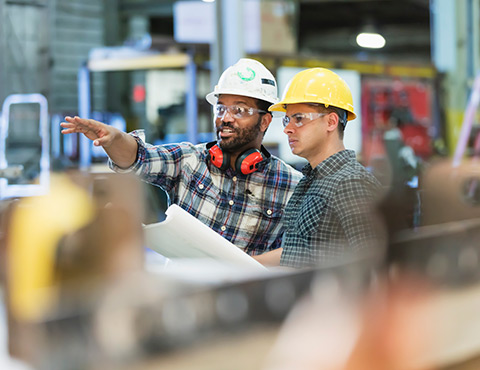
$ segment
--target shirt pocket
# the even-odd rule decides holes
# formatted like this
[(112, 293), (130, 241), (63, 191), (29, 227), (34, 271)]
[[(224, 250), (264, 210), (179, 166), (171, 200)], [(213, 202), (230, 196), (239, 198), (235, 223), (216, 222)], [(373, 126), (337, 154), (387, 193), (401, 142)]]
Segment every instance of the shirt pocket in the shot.
[(220, 193), (218, 188), (212, 182), (211, 178), (197, 175), (198, 174), (194, 174), (191, 178), (188, 184), (188, 188), (183, 198), (185, 203), (188, 203), (196, 209), (199, 206), (205, 202), (212, 203), (210, 204), (218, 205), (220, 201)]
[(268, 237), (275, 232), (275, 229), (280, 226), (280, 222), (283, 215), (283, 210), (280, 208), (276, 208), (270, 205), (266, 205), (252, 202), (247, 205), (242, 224), (246, 231), (252, 234), (257, 234), (258, 238)]
[(327, 203), (326, 199), (321, 196), (313, 195), (315, 196), (311, 196), (305, 197), (301, 205), (295, 221), (294, 223), (299, 235), (310, 235), (318, 231), (320, 225), (324, 220), (326, 214), (327, 208)]

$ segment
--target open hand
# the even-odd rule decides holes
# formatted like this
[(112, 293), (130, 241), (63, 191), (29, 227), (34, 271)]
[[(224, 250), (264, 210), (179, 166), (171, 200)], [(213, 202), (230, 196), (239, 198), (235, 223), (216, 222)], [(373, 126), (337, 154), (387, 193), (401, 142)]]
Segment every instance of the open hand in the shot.
[(77, 116), (73, 117), (65, 116), (65, 122), (61, 122), (60, 125), (63, 129), (61, 134), (81, 133), (85, 135), (88, 139), (92, 140), (94, 145), (99, 146), (108, 147), (113, 140), (118, 130), (113, 127), (92, 119), (84, 119)]

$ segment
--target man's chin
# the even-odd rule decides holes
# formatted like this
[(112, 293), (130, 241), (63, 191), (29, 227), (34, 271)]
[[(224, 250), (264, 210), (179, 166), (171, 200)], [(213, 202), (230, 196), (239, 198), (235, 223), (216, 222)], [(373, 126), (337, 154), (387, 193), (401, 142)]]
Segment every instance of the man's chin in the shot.
[(301, 157), (301, 151), (298, 149), (294, 147), (292, 148), (291, 149), (292, 154), (296, 155)]
[(218, 143), (221, 149), (226, 151), (230, 151), (235, 148), (236, 144), (235, 141), (229, 138), (219, 138)]

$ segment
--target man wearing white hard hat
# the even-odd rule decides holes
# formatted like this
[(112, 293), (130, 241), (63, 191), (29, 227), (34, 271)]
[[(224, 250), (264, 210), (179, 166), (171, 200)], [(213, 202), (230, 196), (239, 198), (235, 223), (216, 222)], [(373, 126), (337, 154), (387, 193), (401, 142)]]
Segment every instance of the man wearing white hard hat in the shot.
[(214, 89), (205, 99), (213, 106), (215, 130), (217, 138), (215, 142), (199, 144), (184, 143), (153, 146), (145, 143), (140, 133), (135, 131), (128, 134), (95, 120), (69, 116), (61, 124), (63, 134), (82, 133), (97, 146), (102, 146), (108, 155), (110, 168), (118, 172), (134, 172), (147, 182), (160, 187), (167, 192), (170, 202), (178, 205), (250, 255), (254, 255), (280, 247), (283, 230), (282, 217), (284, 207), (301, 177), (300, 173), (269, 153), (262, 145), (263, 137), (272, 119), (268, 107), (277, 102), (277, 85), (274, 77), (259, 61), (244, 58), (224, 71)]

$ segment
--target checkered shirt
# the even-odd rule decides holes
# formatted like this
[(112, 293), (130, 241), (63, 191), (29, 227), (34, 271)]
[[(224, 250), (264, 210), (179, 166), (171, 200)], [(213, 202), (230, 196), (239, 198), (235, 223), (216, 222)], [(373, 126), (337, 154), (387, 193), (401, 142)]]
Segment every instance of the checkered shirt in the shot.
[(338, 262), (340, 258), (351, 257), (355, 254), (365, 253), (379, 247), (384, 237), (380, 225), (371, 212), (376, 198), (380, 193), (380, 183), (355, 159), (355, 152), (351, 150), (343, 150), (326, 159), (314, 169), (308, 164), (303, 169), (304, 176), (297, 186), (286, 207), (284, 220), (286, 227), (283, 240), (283, 250), (280, 264), (296, 268), (305, 267), (316, 267)]
[[(144, 143), (138, 132), (134, 130), (131, 134), (138, 141), (138, 150), (136, 162), (126, 171), (133, 171), (145, 181), (160, 187), (168, 194), (169, 202), (178, 205), (231, 242), (251, 255), (259, 254), (279, 247), (284, 229), (282, 220), (285, 206), (299, 180), (302, 176), (300, 172), (289, 166), (275, 156), (271, 156), (260, 163), (257, 171), (247, 175), (236, 173), (232, 168), (224, 172), (210, 163), (206, 144), (181, 143), (156, 146)], [(110, 161), (110, 167), (117, 172), (127, 172), (120, 168)]]

